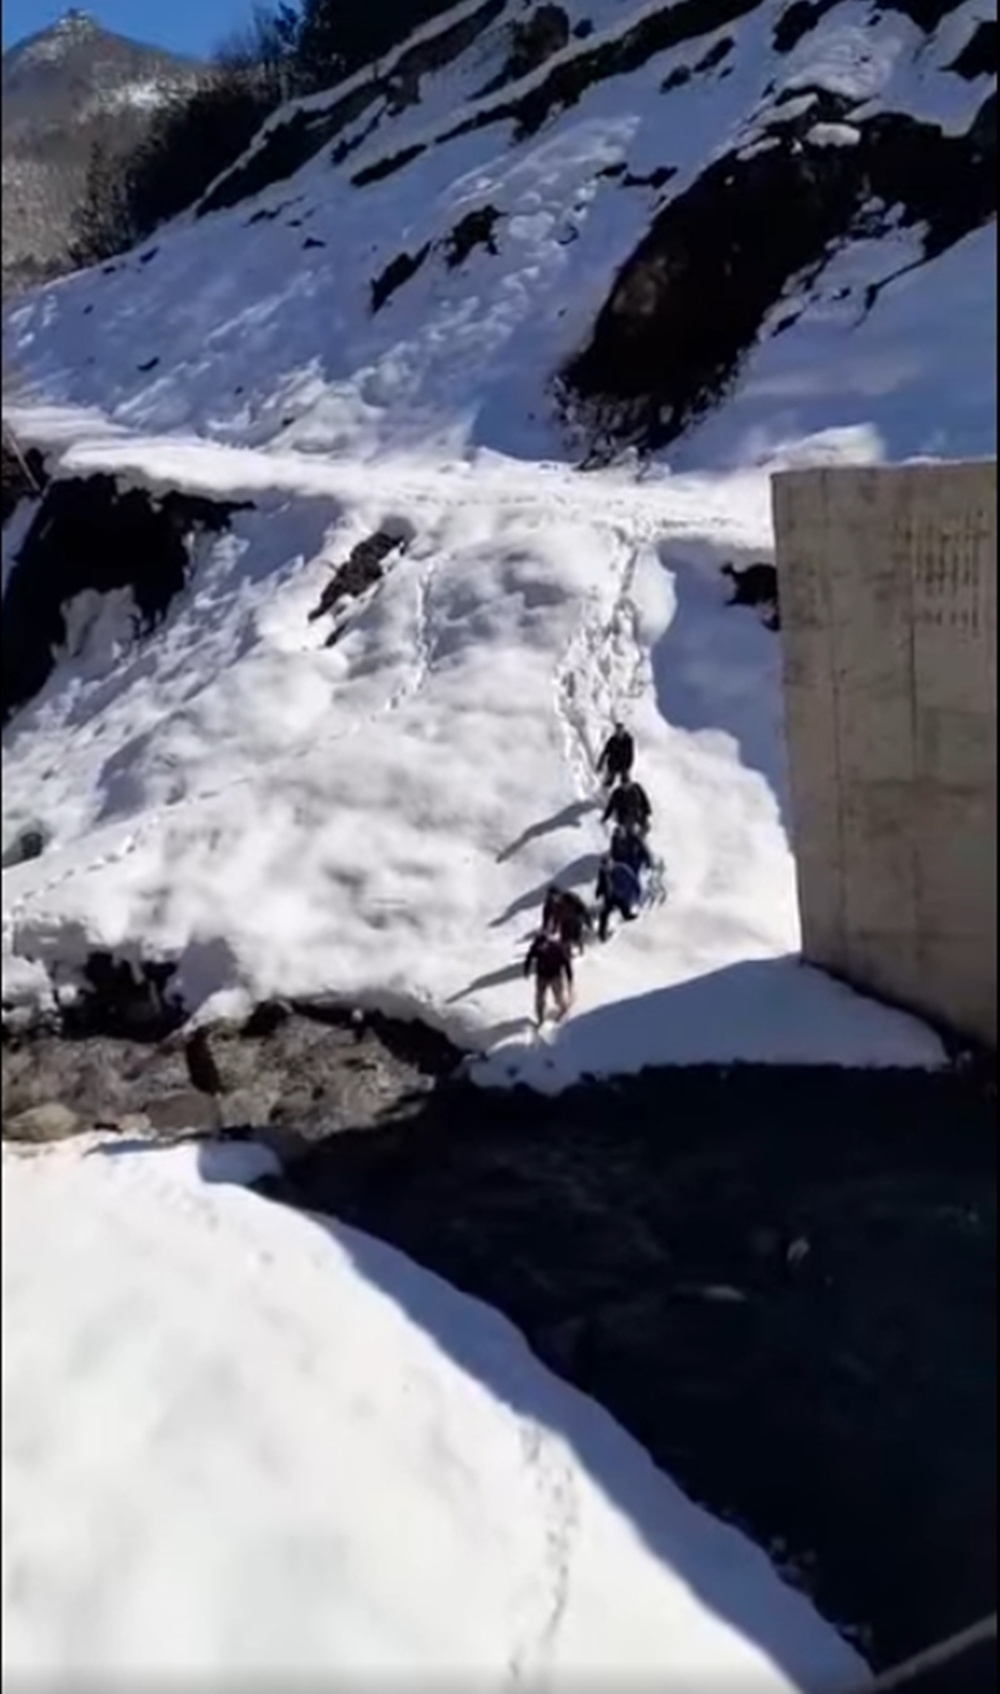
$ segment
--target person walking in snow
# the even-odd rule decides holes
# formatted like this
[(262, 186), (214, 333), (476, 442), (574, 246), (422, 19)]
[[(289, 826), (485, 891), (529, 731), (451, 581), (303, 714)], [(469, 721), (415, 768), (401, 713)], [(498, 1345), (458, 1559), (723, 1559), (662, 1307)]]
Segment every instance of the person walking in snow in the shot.
[(620, 721), (616, 720), (611, 734), (604, 746), (598, 759), (597, 771), (607, 789), (613, 787), (618, 780), (628, 780), (634, 763), (635, 747), (633, 738)]
[(542, 930), (557, 935), (570, 951), (583, 952), (586, 939), (592, 930), (591, 914), (585, 902), (574, 893), (554, 885), (547, 892), (542, 914)]
[(645, 835), (650, 827), (652, 809), (646, 792), (637, 781), (629, 778), (618, 784), (609, 795), (602, 817), (602, 823), (612, 821), (623, 829)]
[(642, 835), (634, 831), (616, 827), (613, 833), (610, 845), (610, 857), (613, 862), (626, 864), (638, 877), (654, 868), (652, 855)]
[(626, 922), (635, 920), (641, 893), (641, 885), (636, 871), (626, 863), (614, 860), (609, 853), (602, 859), (597, 880), (596, 895), (598, 906), (598, 937), (603, 942), (607, 942), (611, 916), (617, 911)]
[(573, 967), (569, 948), (559, 935), (544, 931), (535, 937), (525, 960), (524, 973), (526, 977), (533, 974), (535, 982), (535, 1020), (539, 1028), (544, 1024), (548, 999), (551, 994), (557, 1020), (561, 1020), (567, 1013), (572, 1002), (573, 982)]

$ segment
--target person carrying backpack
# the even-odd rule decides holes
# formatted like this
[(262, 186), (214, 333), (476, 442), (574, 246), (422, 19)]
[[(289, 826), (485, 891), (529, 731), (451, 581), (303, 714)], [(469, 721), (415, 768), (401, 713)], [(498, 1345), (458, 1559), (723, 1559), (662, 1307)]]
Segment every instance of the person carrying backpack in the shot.
[(605, 823), (611, 820), (623, 829), (645, 835), (649, 828), (652, 814), (652, 809), (646, 792), (637, 781), (626, 779), (613, 789), (606, 804), (601, 821)]
[(610, 858), (617, 863), (624, 863), (638, 876), (653, 868), (653, 858), (643, 836), (633, 831), (617, 827), (613, 833), (610, 845)]
[(635, 756), (634, 739), (621, 722), (616, 720), (614, 724), (612, 733), (604, 745), (597, 763), (597, 774), (603, 777), (605, 787), (613, 787), (618, 780), (627, 780), (631, 772)]
[(608, 853), (601, 863), (595, 892), (598, 904), (598, 935), (602, 942), (607, 942), (611, 915), (617, 911), (625, 921), (632, 921), (637, 915), (636, 909), (641, 896), (641, 888), (638, 875), (629, 865), (621, 861), (614, 861)]
[(562, 1019), (567, 1013), (571, 1005), (573, 988), (573, 967), (569, 948), (559, 935), (542, 931), (533, 941), (526, 958), (524, 968), (525, 977), (534, 975), (536, 996), (535, 1001), (535, 1018), (539, 1028), (544, 1023), (548, 999), (551, 994), (557, 1020)]

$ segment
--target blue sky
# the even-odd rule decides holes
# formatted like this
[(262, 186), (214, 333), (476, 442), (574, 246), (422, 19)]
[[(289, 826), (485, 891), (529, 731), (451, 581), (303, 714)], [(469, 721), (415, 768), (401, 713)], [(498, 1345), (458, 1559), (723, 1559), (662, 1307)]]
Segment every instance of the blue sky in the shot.
[[(95, 0), (91, 5), (82, 0), (80, 9), (86, 10), (106, 29), (176, 51), (197, 56), (207, 54), (235, 27), (246, 21), (252, 11), (252, 0)], [(3, 49), (24, 37), (49, 26), (69, 9), (70, 0), (2, 0)]]

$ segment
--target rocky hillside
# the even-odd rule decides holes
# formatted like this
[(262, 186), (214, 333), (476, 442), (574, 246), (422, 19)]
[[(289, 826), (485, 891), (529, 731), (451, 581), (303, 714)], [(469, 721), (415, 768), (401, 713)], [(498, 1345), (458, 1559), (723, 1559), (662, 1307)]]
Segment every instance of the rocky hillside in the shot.
[(120, 410), (131, 426), (186, 426), (227, 441), (342, 454), (458, 439), (527, 457), (602, 456), (622, 445), (671, 448), (674, 463), (729, 463), (819, 431), (863, 429), (889, 453), (990, 451), (994, 439), (996, 23), (982, 0), (682, 0), (677, 4), (465, 0), (414, 35), (375, 69), (279, 112), (152, 260), (150, 252), (32, 307), (14, 322), (14, 339), (60, 398)]
[(198, 77), (197, 65), (103, 29), (86, 13), (71, 9), (58, 23), (12, 47), (3, 58), (3, 293), (65, 270), (73, 213), (81, 199), (92, 145), (100, 139), (113, 152), (125, 152), (141, 135), (151, 113), (172, 92)]

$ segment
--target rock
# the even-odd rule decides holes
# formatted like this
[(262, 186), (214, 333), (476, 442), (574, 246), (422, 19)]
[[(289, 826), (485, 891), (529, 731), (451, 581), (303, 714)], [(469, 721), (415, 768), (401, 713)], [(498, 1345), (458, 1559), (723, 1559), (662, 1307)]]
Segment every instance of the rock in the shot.
[(215, 1096), (225, 1092), (223, 1084), (206, 1029), (200, 1028), (192, 1032), (185, 1045), (185, 1056), (189, 1077), (193, 1088), (204, 1094)]
[(51, 1101), (19, 1112), (3, 1121), (3, 1135), (5, 1139), (34, 1143), (46, 1143), (62, 1140), (78, 1132), (81, 1120), (76, 1112), (58, 1102)]
[(222, 1126), (227, 1129), (247, 1128), (258, 1129), (267, 1126), (278, 1097), (278, 1090), (251, 1086), (230, 1091), (219, 1101)]
[(11, 869), (37, 858), (43, 854), (48, 841), (48, 832), (41, 825), (32, 825), (21, 830), (9, 846), (4, 850), (2, 863), (4, 869)]
[(145, 1114), (153, 1130), (158, 1133), (188, 1132), (217, 1134), (222, 1126), (222, 1115), (216, 1098), (197, 1092), (192, 1089), (165, 1095), (147, 1104)]
[(148, 1114), (144, 1112), (124, 1112), (124, 1113), (97, 1120), (94, 1125), (95, 1129), (109, 1131), (127, 1137), (145, 1138), (152, 1134), (153, 1125)]

